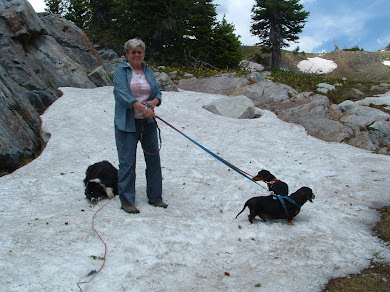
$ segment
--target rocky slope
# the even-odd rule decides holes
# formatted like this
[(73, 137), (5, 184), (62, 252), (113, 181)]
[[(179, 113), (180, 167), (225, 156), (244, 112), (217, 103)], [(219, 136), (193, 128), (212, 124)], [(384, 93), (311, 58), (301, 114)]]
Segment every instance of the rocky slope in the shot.
[[(237, 77), (233, 74), (223, 74), (215, 77), (182, 79), (177, 83), (180, 89), (216, 94), (227, 95), (230, 107), (241, 108), (243, 104), (230, 105), (238, 100), (231, 98), (235, 96), (244, 96), (251, 100), (254, 106), (272, 111), (277, 114), (280, 119), (289, 122), (302, 125), (309, 134), (320, 139), (331, 142), (340, 142), (382, 154), (390, 154), (390, 115), (374, 106), (385, 107), (390, 101), (390, 91), (382, 96), (357, 101), (347, 100), (339, 104), (332, 104), (325, 93), (335, 87), (331, 84), (319, 84), (318, 92), (298, 92), (289, 86), (268, 80), (261, 73), (254, 73), (245, 77)], [(223, 100), (220, 105), (213, 105), (213, 107), (222, 106)], [(382, 86), (389, 85), (385, 82)]]
[(385, 65), (384, 61), (390, 61), (390, 51), (386, 50), (376, 51), (378, 52), (354, 51), (350, 51), (336, 50), (329, 53), (316, 54), (308, 53), (303, 53), (283, 52), (283, 61), (282, 65), (284, 68), (297, 73), (301, 73), (297, 65), (301, 61), (309, 58), (320, 57), (332, 61), (337, 64), (337, 68), (331, 72), (323, 75), (325, 76), (335, 78), (346, 78), (349, 80), (386, 82), (390, 82), (390, 66)]
[(42, 14), (38, 16), (28, 1), (24, 0), (9, 0), (0, 2), (0, 128), (0, 174), (14, 170), (27, 161), (36, 156), (43, 144), (40, 135), (40, 122), (39, 115), (54, 101), (62, 94), (56, 88), (61, 87), (80, 87), (89, 88), (112, 83), (103, 69), (99, 71), (103, 64), (101, 59), (89, 40), (82, 30), (57, 15)]

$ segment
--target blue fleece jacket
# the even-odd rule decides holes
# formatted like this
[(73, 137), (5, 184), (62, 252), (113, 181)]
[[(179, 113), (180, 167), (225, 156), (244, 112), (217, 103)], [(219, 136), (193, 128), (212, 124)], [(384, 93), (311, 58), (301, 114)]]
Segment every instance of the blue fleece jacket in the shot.
[[(116, 69), (114, 73), (114, 89), (113, 89), (115, 101), (115, 109), (114, 124), (119, 130), (127, 132), (136, 132), (135, 124), (135, 120), (133, 107), (133, 103), (138, 100), (131, 94), (130, 87), (130, 83), (132, 76), (132, 69), (129, 64), (126, 62)], [(157, 97), (160, 101), (158, 107), (161, 103), (162, 95), (152, 69), (143, 62), (143, 67), (147, 81), (149, 82), (151, 88), (151, 92), (148, 100), (152, 100)], [(153, 122), (153, 119), (147, 118), (148, 122)]]

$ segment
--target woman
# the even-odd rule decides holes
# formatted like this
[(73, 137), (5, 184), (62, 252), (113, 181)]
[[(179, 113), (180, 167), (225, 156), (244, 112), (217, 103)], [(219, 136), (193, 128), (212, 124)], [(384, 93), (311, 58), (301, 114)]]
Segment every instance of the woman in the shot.
[(134, 214), (140, 212), (135, 205), (135, 185), (136, 153), (138, 141), (141, 141), (146, 165), (146, 179), (147, 183), (146, 190), (149, 204), (159, 207), (165, 208), (169, 206), (162, 201), (162, 179), (157, 132), (154, 109), (161, 104), (161, 92), (153, 72), (144, 62), (145, 52), (145, 45), (143, 41), (139, 39), (130, 39), (124, 44), (125, 56), (127, 61), (116, 69), (114, 76), (115, 115), (114, 119), (116, 144), (119, 162), (118, 183), (118, 190), (121, 203), (121, 208), (128, 213)]

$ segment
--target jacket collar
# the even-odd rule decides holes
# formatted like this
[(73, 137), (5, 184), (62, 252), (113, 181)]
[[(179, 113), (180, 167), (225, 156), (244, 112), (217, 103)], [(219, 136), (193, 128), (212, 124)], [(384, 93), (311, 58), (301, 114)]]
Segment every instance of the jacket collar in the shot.
[[(126, 59), (125, 62), (121, 65), (125, 68), (129, 68), (128, 69), (132, 70), (132, 69), (130, 65)], [(149, 66), (144, 62), (142, 64), (143, 71), (144, 70)]]

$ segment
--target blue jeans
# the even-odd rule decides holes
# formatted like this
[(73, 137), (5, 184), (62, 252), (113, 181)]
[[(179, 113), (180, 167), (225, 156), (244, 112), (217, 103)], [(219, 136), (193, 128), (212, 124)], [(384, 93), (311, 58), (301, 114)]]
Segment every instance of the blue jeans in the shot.
[(136, 132), (128, 132), (122, 131), (115, 127), (115, 136), (119, 162), (118, 181), (118, 187), (119, 197), (122, 205), (130, 204), (131, 205), (135, 205), (135, 183), (136, 175), (135, 171), (136, 167), (136, 154), (138, 141), (142, 140), (142, 147), (144, 151), (144, 156), (146, 164), (146, 183), (147, 181), (146, 191), (149, 201), (156, 203), (162, 202), (162, 176), (159, 151), (156, 123), (147, 123), (146, 120), (140, 120), (136, 119)]

